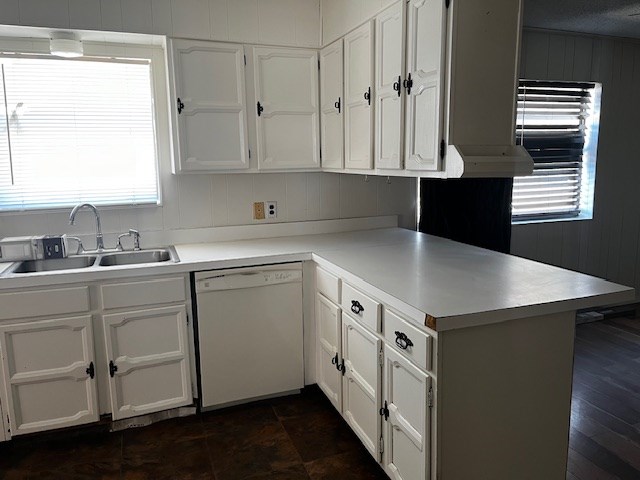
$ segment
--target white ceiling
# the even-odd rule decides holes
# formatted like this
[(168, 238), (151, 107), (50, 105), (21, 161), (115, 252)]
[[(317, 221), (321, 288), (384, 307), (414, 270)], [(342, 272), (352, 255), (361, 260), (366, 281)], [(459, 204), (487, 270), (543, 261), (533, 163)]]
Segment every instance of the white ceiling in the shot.
[(525, 0), (524, 19), (525, 26), (539, 28), (625, 37), (640, 38), (640, 0)]

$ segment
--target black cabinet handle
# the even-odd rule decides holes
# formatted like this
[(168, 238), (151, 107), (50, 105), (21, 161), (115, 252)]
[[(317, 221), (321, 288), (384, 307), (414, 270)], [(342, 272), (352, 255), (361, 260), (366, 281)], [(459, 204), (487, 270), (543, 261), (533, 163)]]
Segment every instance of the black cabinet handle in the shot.
[(411, 347), (415, 344), (409, 339), (405, 333), (399, 331), (395, 331), (396, 338), (395, 341), (396, 345), (400, 348), (404, 350), (405, 350), (409, 347)]
[(379, 411), (380, 416), (383, 416), (386, 422), (388, 420), (390, 412), (389, 411), (388, 406), (388, 402), (386, 401), (385, 400), (384, 405)]
[(109, 364), (109, 372), (111, 377), (113, 378), (118, 370), (118, 367), (115, 365), (113, 361), (110, 361)]
[(412, 86), (413, 86), (413, 81), (411, 77), (411, 75), (409, 72), (408, 77), (408, 78), (404, 80), (403, 85), (407, 90), (407, 94), (410, 95)]
[(90, 364), (88, 368), (86, 370), (87, 375), (92, 379), (95, 377), (95, 367), (93, 362), (90, 362)]
[(396, 82), (394, 82), (393, 87), (394, 91), (396, 91), (399, 98), (401, 95), (401, 76), (398, 76), (398, 81)]
[(334, 105), (335, 107), (338, 111), (338, 113), (341, 113), (341, 98), (339, 97), (337, 101), (336, 101)]
[(351, 307), (351, 311), (356, 314), (359, 314), (364, 311), (364, 307), (356, 300), (352, 300), (351, 303), (352, 303)]
[(344, 361), (344, 358), (338, 366), (337, 364), (337, 370), (340, 371), (343, 376), (345, 375), (346, 369)]
[(260, 102), (257, 102), (257, 115), (260, 116), (264, 110), (264, 109)]
[(185, 106), (183, 102), (182, 102), (180, 98), (178, 98), (177, 101), (177, 108), (178, 114), (181, 114)]
[(336, 365), (336, 369), (338, 368), (339, 356), (337, 352), (335, 355), (336, 356), (332, 358), (331, 363), (334, 365)]
[(364, 99), (368, 101), (368, 105), (371, 105), (371, 87), (369, 87), (367, 91), (364, 94)]

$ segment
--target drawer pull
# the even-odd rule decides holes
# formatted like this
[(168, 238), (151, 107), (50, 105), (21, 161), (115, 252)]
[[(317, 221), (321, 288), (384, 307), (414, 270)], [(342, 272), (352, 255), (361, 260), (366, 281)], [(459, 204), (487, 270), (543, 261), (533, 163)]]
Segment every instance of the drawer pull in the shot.
[(356, 300), (352, 300), (351, 303), (351, 311), (356, 314), (359, 314), (364, 311), (364, 307)]
[(409, 339), (405, 333), (399, 331), (395, 331), (396, 338), (395, 341), (396, 345), (400, 348), (404, 350), (405, 350), (409, 347), (411, 347), (415, 344)]

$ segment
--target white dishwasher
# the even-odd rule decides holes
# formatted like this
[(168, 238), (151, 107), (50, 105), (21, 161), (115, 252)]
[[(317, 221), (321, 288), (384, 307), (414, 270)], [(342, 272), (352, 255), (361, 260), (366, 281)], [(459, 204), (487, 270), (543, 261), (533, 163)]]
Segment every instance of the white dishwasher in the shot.
[(202, 272), (195, 273), (195, 279), (197, 307), (201, 403), (203, 409), (228, 405), (298, 390), (304, 387), (302, 270), (302, 263), (285, 264)]

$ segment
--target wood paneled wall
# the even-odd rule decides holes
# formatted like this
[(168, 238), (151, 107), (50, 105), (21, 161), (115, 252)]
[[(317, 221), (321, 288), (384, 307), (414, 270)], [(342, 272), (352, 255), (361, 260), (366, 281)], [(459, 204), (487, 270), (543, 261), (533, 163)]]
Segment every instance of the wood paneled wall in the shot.
[(589, 81), (601, 82), (603, 86), (600, 131), (596, 170), (594, 216), (593, 220), (572, 221), (519, 225), (512, 227), (512, 254), (605, 278), (612, 281), (640, 289), (640, 41), (635, 40), (527, 30), (524, 36), (520, 77), (530, 79)]

